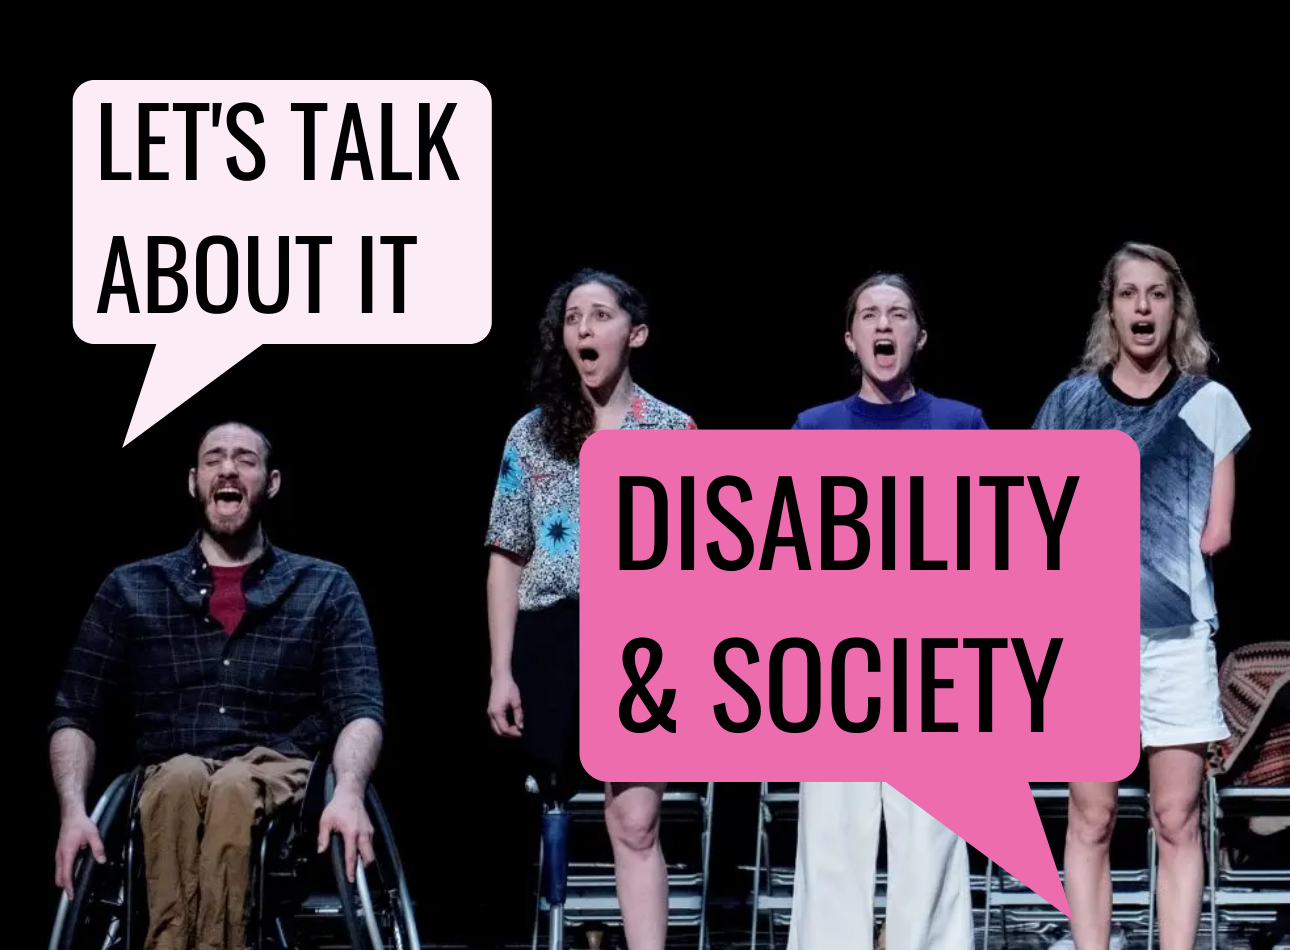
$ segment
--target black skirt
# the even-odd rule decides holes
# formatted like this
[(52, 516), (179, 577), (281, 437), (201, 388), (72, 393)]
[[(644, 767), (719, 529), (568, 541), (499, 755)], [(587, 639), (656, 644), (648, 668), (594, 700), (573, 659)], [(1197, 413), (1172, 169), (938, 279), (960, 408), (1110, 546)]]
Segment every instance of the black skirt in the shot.
[(512, 674), (519, 691), (523, 722), (521, 743), (530, 767), (547, 775), (560, 775), (563, 783), (571, 780), (579, 784), (578, 777), (582, 772), (578, 746), (579, 648), (579, 605), (577, 600), (565, 600), (544, 609), (518, 612), (512, 654)]

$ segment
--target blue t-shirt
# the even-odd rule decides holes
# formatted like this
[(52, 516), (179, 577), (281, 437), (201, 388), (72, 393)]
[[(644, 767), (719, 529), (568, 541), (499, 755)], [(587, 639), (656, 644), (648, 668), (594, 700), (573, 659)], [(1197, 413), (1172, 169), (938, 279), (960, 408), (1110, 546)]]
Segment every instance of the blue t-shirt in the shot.
[(896, 403), (874, 403), (862, 400), (857, 393), (839, 401), (808, 409), (799, 415), (791, 428), (800, 430), (879, 429), (987, 429), (981, 409), (968, 404), (935, 396), (919, 389), (912, 398)]
[(1086, 374), (1064, 381), (1049, 395), (1032, 427), (1036, 429), (1115, 429), (1130, 435), (1140, 449), (1141, 623), (1144, 633), (1189, 628), (1195, 632), (1217, 631), (1218, 625), (1211, 568), (1199, 547), (1208, 515), (1214, 468), (1245, 443), (1251, 429), (1230, 390), (1205, 376), (1173, 372), (1151, 396), (1140, 398), (1127, 395), (1113, 383), (1109, 369), (1099, 374)]

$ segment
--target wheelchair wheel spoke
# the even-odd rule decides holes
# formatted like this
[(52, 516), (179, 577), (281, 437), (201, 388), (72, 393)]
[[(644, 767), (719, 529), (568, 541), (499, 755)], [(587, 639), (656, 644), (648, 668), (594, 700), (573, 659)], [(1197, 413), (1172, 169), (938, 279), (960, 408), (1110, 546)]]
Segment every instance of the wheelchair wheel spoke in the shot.
[(391, 926), (393, 934), (395, 950), (408, 950), (404, 933), (402, 923), (399, 919), (399, 914), (396, 912), (391, 914)]
[(124, 950), (125, 938), (125, 890), (122, 870), (110, 864), (96, 870), (86, 883), (88, 888), (84, 901), (75, 919), (67, 922), (72, 925), (71, 946), (75, 950)]
[(123, 930), (121, 919), (114, 919), (110, 924), (108, 928), (108, 933), (102, 948), (102, 950), (114, 950), (122, 945), (124, 937), (121, 931)]

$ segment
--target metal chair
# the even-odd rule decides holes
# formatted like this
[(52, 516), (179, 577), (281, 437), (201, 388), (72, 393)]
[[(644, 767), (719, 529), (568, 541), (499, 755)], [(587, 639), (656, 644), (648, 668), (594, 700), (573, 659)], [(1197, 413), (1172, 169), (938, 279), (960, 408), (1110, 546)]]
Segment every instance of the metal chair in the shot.
[(1208, 869), (1207, 901), (1210, 913), (1210, 950), (1217, 950), (1219, 929), (1222, 924), (1251, 924), (1277, 922), (1278, 909), (1284, 914), (1290, 907), (1290, 848), (1282, 854), (1282, 859), (1273, 867), (1243, 869), (1228, 867), (1220, 848), (1222, 826), (1227, 819), (1242, 817), (1290, 817), (1290, 787), (1247, 786), (1221, 785), (1218, 776), (1211, 770), (1206, 783), (1206, 845)]
[[(772, 949), (776, 946), (776, 927), (789, 927), (795, 881), (796, 830), (800, 801), (800, 783), (775, 783), (761, 782), (760, 786), (754, 863), (750, 870), (753, 878), (751, 897), (752, 915), (750, 950), (757, 950), (764, 916), (767, 938)], [(879, 864), (875, 871), (875, 925), (885, 921), (888, 876), (880, 847)], [(987, 893), (987, 874), (971, 873), (969, 883), (974, 902)], [(969, 861), (979, 867), (987, 859), (969, 845)], [(783, 835), (772, 837), (771, 829), (777, 826), (791, 829)], [(974, 907), (974, 919), (982, 912)]]
[[(579, 791), (563, 808), (544, 808), (543, 829), (537, 864), (538, 884), (532, 936), (532, 950), (538, 950), (543, 912), (547, 917), (547, 946), (553, 950), (565, 950), (566, 927), (595, 922), (622, 924), (612, 857), (604, 854), (608, 847), (604, 825), (605, 794), (603, 789)], [(697, 927), (700, 950), (708, 949), (707, 910), (714, 791), (715, 783), (671, 785), (665, 790), (661, 806), (659, 833), (668, 862), (668, 927)], [(589, 853), (586, 859), (573, 860), (572, 853), (583, 848)], [(537, 781), (530, 777), (525, 784), (530, 792), (538, 793)]]
[[(1148, 948), (1154, 937), (1155, 909), (1154, 900), (1157, 843), (1150, 818), (1148, 793), (1144, 788), (1121, 785), (1118, 792), (1117, 829), (1125, 819), (1145, 822), (1146, 856), (1140, 868), (1112, 869), (1112, 922), (1133, 925), (1146, 925)], [(1013, 876), (997, 868), (992, 860), (988, 859), (984, 945), (988, 949), (993, 932), (994, 913), (997, 908), (1001, 930), (1007, 933), (1010, 915), (1019, 929), (1039, 932), (1064, 924), (1067, 918)], [(1032, 783), (1032, 793), (1042, 820), (1066, 820), (1069, 804), (1069, 788), (1066, 784)], [(1058, 871), (1064, 884), (1064, 872)]]

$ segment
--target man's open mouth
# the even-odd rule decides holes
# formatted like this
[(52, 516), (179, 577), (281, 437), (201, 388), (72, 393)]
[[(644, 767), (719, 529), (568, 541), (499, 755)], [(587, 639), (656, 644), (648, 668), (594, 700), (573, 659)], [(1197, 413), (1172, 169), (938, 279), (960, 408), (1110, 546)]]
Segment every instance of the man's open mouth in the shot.
[(218, 510), (222, 513), (230, 513), (240, 507), (245, 497), (244, 493), (240, 489), (230, 486), (224, 486), (215, 490), (212, 496)]

